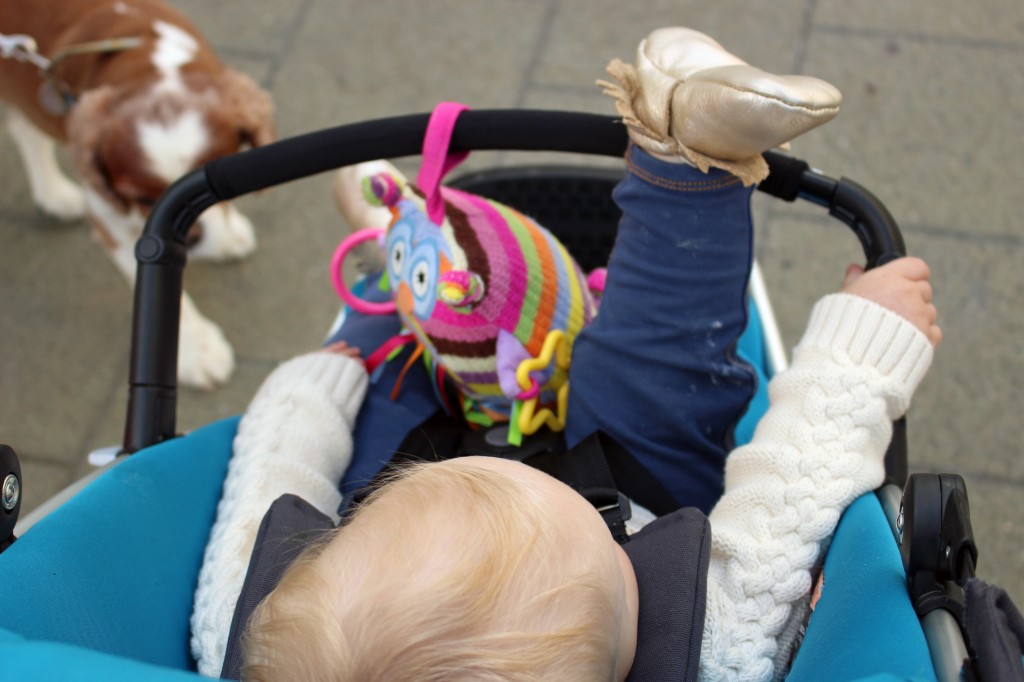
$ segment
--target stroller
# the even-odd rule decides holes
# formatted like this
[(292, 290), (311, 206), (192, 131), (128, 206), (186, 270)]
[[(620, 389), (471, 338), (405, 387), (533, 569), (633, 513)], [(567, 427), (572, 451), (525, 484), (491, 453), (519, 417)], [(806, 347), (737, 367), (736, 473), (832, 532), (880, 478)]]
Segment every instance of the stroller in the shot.
[[(138, 263), (128, 409), (123, 447), (126, 455), (18, 522), (20, 473), (13, 450), (0, 448), (3, 505), (0, 509), (0, 675), (3, 680), (142, 680), (168, 682), (199, 679), (189, 651), (189, 622), (197, 576), (227, 467), (239, 418), (224, 419), (179, 438), (176, 429), (176, 367), (179, 308), (186, 251), (184, 235), (199, 213), (217, 202), (361, 161), (418, 155), (429, 117), (428, 113), (359, 123), (313, 133), (215, 161), (172, 185), (154, 208), (136, 248)], [(908, 475), (904, 424), (897, 424), (887, 460), (887, 484), (855, 502), (846, 512), (824, 560), (830, 588), (816, 608), (790, 672), (788, 680), (959, 680), (962, 672), (981, 680), (1023, 679), (1020, 638), (1004, 626), (1017, 613), (1002, 594), (987, 592), (989, 630), (968, 627), (964, 604), (977, 560), (964, 481), (957, 475)], [(455, 186), (501, 201), (537, 218), (563, 241), (586, 270), (606, 262), (619, 214), (609, 196), (621, 173), (565, 167), (486, 170), (454, 181)], [(452, 150), (540, 150), (621, 156), (627, 144), (626, 129), (610, 117), (557, 111), (468, 111), (458, 120)], [(853, 230), (871, 267), (906, 253), (899, 230), (883, 204), (854, 182), (827, 178), (796, 159), (769, 152), (770, 176), (758, 189), (785, 201), (806, 200), (821, 206)], [(759, 272), (752, 276), (753, 313), (739, 350), (766, 378), (785, 368), (785, 358)], [(747, 410), (755, 421), (764, 405)]]

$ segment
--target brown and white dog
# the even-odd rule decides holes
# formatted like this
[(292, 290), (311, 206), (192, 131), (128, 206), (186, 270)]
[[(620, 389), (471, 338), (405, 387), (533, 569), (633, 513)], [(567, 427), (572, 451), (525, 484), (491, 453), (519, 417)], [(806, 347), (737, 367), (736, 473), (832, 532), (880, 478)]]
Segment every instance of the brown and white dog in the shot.
[[(273, 107), (270, 97), (249, 78), (225, 66), (191, 22), (161, 0), (1, 0), (0, 5), (0, 39), (21, 33), (34, 39), (39, 57), (65, 56), (56, 61), (48, 78), (37, 65), (0, 57), (0, 97), (8, 106), (8, 128), (23, 160), (34, 202), (46, 213), (68, 220), (88, 214), (101, 242), (130, 283), (135, 277), (134, 247), (151, 205), (171, 182), (209, 160), (274, 140)], [(182, 299), (178, 373), (181, 384), (208, 389), (227, 380), (234, 368), (233, 352), (218, 326), (201, 315), (187, 294)], [(198, 222), (199, 240), (190, 248), (190, 256), (218, 260), (247, 256), (256, 246), (251, 222), (228, 203), (207, 209)], [(67, 179), (58, 167), (55, 143), (68, 144), (81, 185)], [(113, 51), (92, 51), (94, 41), (137, 39)]]

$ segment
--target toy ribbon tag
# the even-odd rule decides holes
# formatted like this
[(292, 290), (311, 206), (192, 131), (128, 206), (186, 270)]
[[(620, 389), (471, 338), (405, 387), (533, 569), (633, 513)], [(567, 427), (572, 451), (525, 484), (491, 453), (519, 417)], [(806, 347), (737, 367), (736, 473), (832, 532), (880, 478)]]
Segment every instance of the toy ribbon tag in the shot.
[(440, 191), (441, 181), (445, 175), (468, 158), (469, 152), (450, 153), (449, 149), (456, 122), (461, 112), (469, 110), (468, 106), (455, 102), (441, 102), (433, 110), (426, 129), (422, 151), (422, 161), (415, 185), (426, 195), (427, 215), (434, 224), (439, 225), (444, 221), (444, 201)]

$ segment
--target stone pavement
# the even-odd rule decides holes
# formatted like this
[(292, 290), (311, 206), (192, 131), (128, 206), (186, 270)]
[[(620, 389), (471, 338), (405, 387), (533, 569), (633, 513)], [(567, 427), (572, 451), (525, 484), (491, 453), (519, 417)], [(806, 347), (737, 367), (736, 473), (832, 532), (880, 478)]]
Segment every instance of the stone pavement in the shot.
[[(439, 100), (460, 100), (476, 108), (528, 107), (613, 113), (611, 104), (593, 84), (611, 56), (631, 60), (637, 41), (659, 25), (687, 25), (709, 33), (742, 57), (769, 70), (818, 75), (839, 86), (846, 98), (839, 119), (795, 142), (793, 152), (831, 175), (854, 178), (883, 199), (902, 226), (911, 252), (930, 261), (946, 339), (910, 413), (911, 453), (914, 469), (959, 472), (967, 479), (980, 554), (979, 574), (1003, 585), (1024, 605), (1024, 458), (1019, 455), (1024, 422), (1018, 413), (1024, 400), (1024, 234), (1014, 196), (1024, 181), (1024, 4), (1017, 0), (909, 0), (898, 3), (852, 3), (839, 0), (429, 0), (425, 2), (329, 0), (178, 0), (229, 62), (257, 78), (275, 97), (281, 137), (370, 118), (427, 111)], [(27, 507), (33, 507), (88, 470), (86, 452), (120, 441), (125, 410), (131, 293), (82, 224), (60, 224), (34, 209), (12, 145), (0, 146), (0, 440), (15, 446), (24, 461)], [(329, 256), (341, 233), (325, 174), (241, 201), (257, 228), (261, 248), (244, 263), (189, 266), (185, 283), (202, 311), (222, 326), (237, 353), (238, 371), (229, 385), (212, 393), (180, 392), (178, 426), (185, 430), (240, 411), (275, 362), (318, 345), (338, 306), (327, 277)], [(814, 207), (786, 205), (757, 197), (758, 251), (786, 341), (795, 344), (812, 301), (839, 284), (845, 263), (860, 257), (852, 239)], [(470, 161), (476, 168), (527, 160), (520, 154), (478, 154)], [(537, 154), (530, 161), (565, 160)]]

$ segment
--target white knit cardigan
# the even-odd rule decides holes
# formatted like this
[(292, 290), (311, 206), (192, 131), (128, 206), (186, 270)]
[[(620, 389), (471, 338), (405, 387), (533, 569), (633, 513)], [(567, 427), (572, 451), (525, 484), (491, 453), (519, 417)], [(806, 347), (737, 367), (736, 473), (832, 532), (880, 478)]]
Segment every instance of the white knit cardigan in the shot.
[[(751, 443), (732, 452), (727, 460), (725, 493), (710, 515), (713, 539), (700, 667), (701, 680), (770, 680), (782, 674), (795, 625), (805, 613), (813, 568), (823, 542), (832, 535), (843, 511), (858, 496), (881, 485), (884, 475), (883, 456), (890, 438), (892, 421), (902, 415), (931, 362), (932, 348), (924, 335), (902, 317), (862, 298), (838, 293), (819, 301), (789, 369), (770, 383), (770, 408), (760, 422)], [(366, 388), (366, 375), (357, 363), (343, 356), (315, 352), (284, 363), (265, 382), (242, 420), (196, 592), (192, 644), (201, 674), (219, 676), (230, 622), (260, 522), (270, 503), (285, 491), (298, 495), (333, 517), (341, 499), (336, 487), (351, 457), (351, 429)]]

